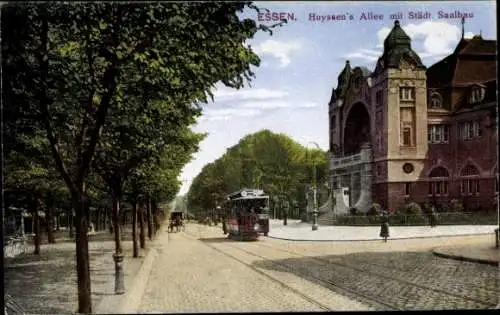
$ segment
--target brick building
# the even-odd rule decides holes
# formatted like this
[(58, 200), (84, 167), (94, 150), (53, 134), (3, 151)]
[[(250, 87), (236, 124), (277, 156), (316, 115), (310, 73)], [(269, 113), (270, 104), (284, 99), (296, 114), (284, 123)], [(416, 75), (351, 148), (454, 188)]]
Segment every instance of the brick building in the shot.
[(330, 131), (330, 182), (334, 192), (337, 213), (346, 212), (351, 207), (366, 211), (374, 201), (393, 212), (406, 201), (446, 203), (453, 199), (461, 199), (468, 210), (492, 208), (498, 191), (497, 139), (496, 112), (496, 40), (487, 40), (478, 35), (470, 39), (464, 39), (462, 26), (462, 38), (452, 54), (428, 68), (424, 66), (419, 56), (412, 50), (410, 38), (400, 26), (399, 21), (395, 21), (393, 28), (385, 40), (383, 55), (378, 59), (373, 72), (363, 67), (351, 67), (349, 60), (338, 77), (338, 85), (333, 90), (329, 105)]

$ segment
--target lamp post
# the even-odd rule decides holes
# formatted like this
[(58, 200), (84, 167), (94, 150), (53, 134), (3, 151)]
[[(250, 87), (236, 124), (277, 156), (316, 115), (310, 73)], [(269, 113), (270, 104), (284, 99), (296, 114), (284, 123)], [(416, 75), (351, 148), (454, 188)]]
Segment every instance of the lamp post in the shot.
[[(317, 223), (318, 216), (317, 195), (317, 179), (316, 164), (313, 160), (313, 176), (314, 180), (313, 191), (313, 219), (312, 230), (314, 231), (318, 230), (318, 221)], [(318, 150), (321, 150), (319, 146), (316, 142), (310, 141), (313, 145), (315, 145)]]
[(287, 223), (287, 218), (288, 214), (289, 204), (288, 200), (285, 198), (283, 198), (284, 217), (284, 219), (283, 223), (286, 227)]
[(280, 199), (276, 196), (274, 196), (273, 199), (274, 203), (273, 201), (273, 219), (277, 220), (276, 219), (276, 210), (279, 200)]
[(216, 209), (216, 225), (218, 225), (218, 223), (221, 219), (221, 206), (217, 206)]

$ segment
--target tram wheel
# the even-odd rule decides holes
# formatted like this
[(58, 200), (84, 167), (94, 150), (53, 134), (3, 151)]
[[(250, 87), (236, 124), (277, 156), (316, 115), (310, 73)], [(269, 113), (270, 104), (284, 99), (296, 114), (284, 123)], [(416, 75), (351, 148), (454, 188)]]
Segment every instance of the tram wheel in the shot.
[(267, 231), (266, 233), (265, 231), (264, 236), (267, 237), (268, 235)]

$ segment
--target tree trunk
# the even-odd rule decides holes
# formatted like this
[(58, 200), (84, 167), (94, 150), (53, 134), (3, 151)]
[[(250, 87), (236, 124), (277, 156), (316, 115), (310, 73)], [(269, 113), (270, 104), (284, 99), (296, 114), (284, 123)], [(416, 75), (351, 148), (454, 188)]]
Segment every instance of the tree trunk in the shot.
[(143, 250), (145, 247), (146, 242), (145, 239), (145, 212), (144, 201), (142, 200), (140, 202), (139, 209), (139, 213), (140, 233), (140, 246)]
[(114, 220), (112, 218), (113, 215), (111, 211), (110, 213), (108, 210), (107, 214), (108, 212), (108, 220), (109, 224), (108, 225), (110, 234), (113, 234), (114, 228)]
[(55, 243), (55, 239), (53, 227), (54, 223), (54, 218), (55, 208), (53, 205), (49, 205), (47, 213), (47, 229), (48, 239), (48, 243), (53, 244)]
[(91, 314), (91, 287), (90, 276), (89, 259), (88, 238), (87, 234), (88, 228), (88, 213), (87, 209), (88, 205), (84, 191), (79, 193), (74, 193), (73, 198), (73, 206), (75, 211), (76, 249), (76, 264), (77, 274), (78, 296), (78, 313), (82, 313)]
[(73, 224), (74, 226), (73, 209), (70, 209), (68, 212), (68, 221), (69, 233), (69, 237), (72, 238), (74, 237)]
[(137, 201), (134, 201), (132, 205), (132, 230), (133, 250), (133, 257), (136, 258), (139, 256), (139, 251), (137, 239)]
[(32, 201), (32, 216), (34, 228), (35, 237), (34, 238), (34, 243), (35, 247), (34, 251), (34, 255), (40, 255), (40, 245), (41, 241), (40, 230), (40, 219), (38, 214), (39, 206), (39, 201), (35, 196), (35, 200)]
[(59, 231), (60, 229), (60, 216), (58, 213), (56, 216), (56, 231)]
[(152, 198), (148, 197), (147, 204), (147, 219), (148, 233), (148, 237), (151, 241), (153, 237), (153, 229), (152, 214), (151, 203), (151, 199)]
[(152, 205), (153, 203), (153, 210), (154, 228), (154, 234), (156, 235), (158, 231), (160, 228), (160, 209), (159, 209), (157, 204), (156, 201), (153, 200)]
[(115, 247), (115, 251), (117, 254), (122, 252), (121, 239), (121, 235), (120, 220), (119, 215), (120, 217), (120, 196), (118, 193), (114, 193), (112, 197), (113, 205), (113, 217), (114, 229)]

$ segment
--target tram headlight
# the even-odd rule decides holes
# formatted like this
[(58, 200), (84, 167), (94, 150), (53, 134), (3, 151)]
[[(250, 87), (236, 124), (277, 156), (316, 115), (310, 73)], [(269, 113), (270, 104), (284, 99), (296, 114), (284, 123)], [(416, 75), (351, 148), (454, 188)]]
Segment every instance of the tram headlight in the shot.
[(259, 224), (255, 224), (254, 226), (254, 230), (257, 231), (259, 230), (260, 226)]

